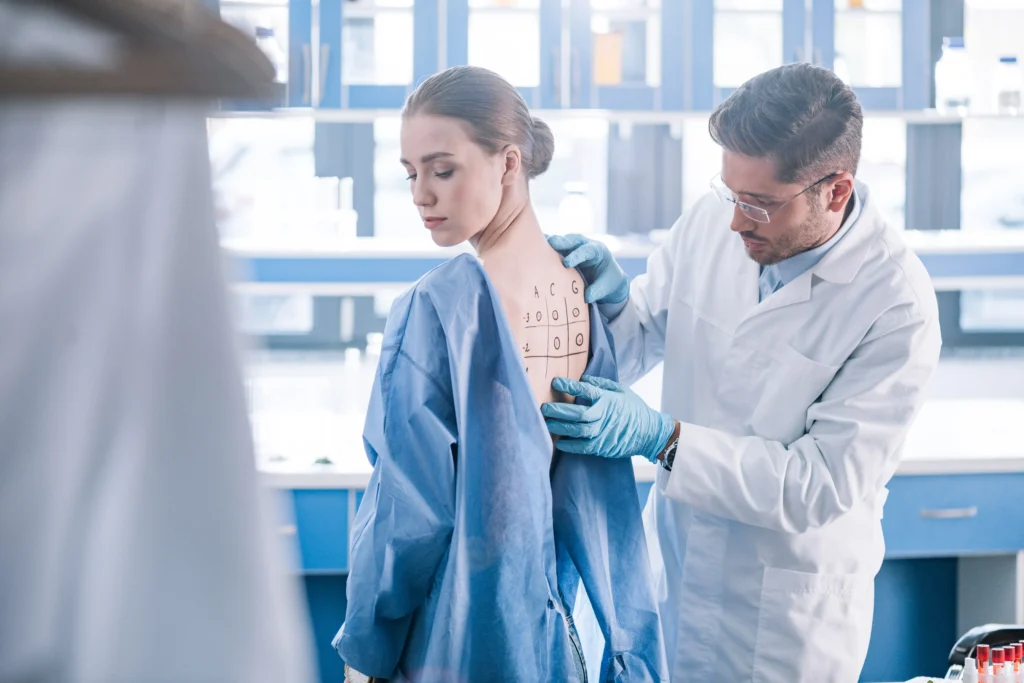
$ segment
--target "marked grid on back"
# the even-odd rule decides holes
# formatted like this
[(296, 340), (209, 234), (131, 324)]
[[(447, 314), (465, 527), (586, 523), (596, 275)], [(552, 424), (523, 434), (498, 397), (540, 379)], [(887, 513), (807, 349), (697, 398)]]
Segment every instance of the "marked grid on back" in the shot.
[[(525, 329), (533, 329), (542, 328), (550, 335), (552, 328), (559, 331), (564, 330), (566, 343), (562, 348), (558, 349), (559, 353), (553, 353), (550, 348), (546, 348), (542, 351), (538, 349), (531, 350), (528, 345), (524, 352), (524, 358), (565, 358), (587, 354), (588, 350), (570, 351), (573, 346), (582, 347), (585, 342), (585, 336), (581, 331), (575, 335), (575, 339), (571, 339), (570, 328), (574, 325), (589, 325), (589, 319), (578, 308), (573, 307), (571, 316), (567, 297), (563, 297), (564, 320), (554, 325), (549, 321), (553, 320), (551, 309), (545, 296), (545, 307), (541, 323), (526, 324)], [(555, 337), (556, 343), (560, 343), (561, 337)], [(538, 315), (542, 311), (537, 311)]]

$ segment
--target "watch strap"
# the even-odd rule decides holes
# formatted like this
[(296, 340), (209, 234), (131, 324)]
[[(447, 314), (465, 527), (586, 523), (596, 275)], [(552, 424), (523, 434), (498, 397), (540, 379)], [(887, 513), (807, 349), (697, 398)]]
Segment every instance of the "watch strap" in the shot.
[(671, 471), (678, 445), (680, 433), (680, 423), (677, 421), (671, 437), (662, 453), (658, 457), (658, 461), (667, 471)]

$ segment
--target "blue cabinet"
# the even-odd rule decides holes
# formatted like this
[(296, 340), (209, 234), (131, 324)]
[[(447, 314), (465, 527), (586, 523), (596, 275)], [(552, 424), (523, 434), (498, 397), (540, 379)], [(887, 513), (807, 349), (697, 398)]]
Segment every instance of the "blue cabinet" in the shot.
[(561, 0), (528, 0), (520, 2), (495, 2), (491, 0), (448, 0), (445, 7), (445, 66), (471, 65), (488, 68), (503, 76), (518, 89), (529, 106), (535, 109), (561, 108), (567, 104), (566, 62), (564, 54), (562, 32), (563, 26)]
[(312, 65), (313, 54), (312, 35), (312, 0), (290, 0), (288, 4), (288, 54), (287, 106), (292, 107), (311, 107), (313, 82)]
[[(320, 0), (317, 25), (318, 41), (314, 67), (317, 75), (312, 100), (305, 101), (303, 105), (327, 109), (347, 108), (360, 109), (399, 109), (417, 81), (438, 70), (438, 3), (425, 0), (397, 0), (393, 2), (365, 5), (337, 0)], [(299, 3), (303, 11), (308, 0), (291, 0), (292, 4)]]
[(683, 97), (663, 97), (665, 85), (675, 92), (682, 92), (684, 62), (675, 36), (685, 24), (685, 18), (681, 15), (682, 3), (625, 3), (612, 0), (571, 0), (570, 5), (569, 53), (571, 57), (569, 104), (572, 108), (583, 109), (634, 110), (683, 109)]
[(1013, 553), (1024, 548), (1024, 473), (993, 474), (914, 476), (895, 477), (890, 484), (890, 495), (884, 509), (883, 527), (886, 541), (886, 556), (903, 558), (922, 557), (950, 557), (967, 555)]
[[(341, 102), (324, 102), (320, 106), (378, 109), (399, 109), (417, 82), (440, 69), (438, 38), (440, 32), (439, 3), (426, 0), (400, 0), (387, 5), (371, 5), (364, 9), (349, 2), (343, 3), (342, 26), (339, 48), (344, 50), (340, 75)], [(332, 28), (332, 37), (338, 37), (335, 23)]]
[(544, 109), (605, 109), (624, 110), (683, 109), (683, 43), (676, 38), (686, 24), (682, 3), (626, 2), (619, 0), (568, 0), (564, 8), (561, 0), (522, 0), (518, 2), (496, 2), (492, 0), (449, 0), (446, 5), (447, 66), (467, 64), (493, 69), (517, 87), (530, 107)]
[(812, 0), (808, 6), (801, 0), (716, 0), (712, 3), (695, 3), (692, 16), (693, 72), (693, 109), (706, 110), (713, 108), (747, 78), (784, 63), (809, 62), (833, 69), (855, 89), (864, 107), (869, 110), (925, 109), (929, 104), (931, 65), (929, 40), (930, 0)]
[(355, 506), (356, 491), (328, 489), (298, 489), (291, 492), (302, 572), (307, 573), (342, 573), (348, 570), (351, 513)]
[[(303, 52), (308, 49), (308, 39), (311, 29), (310, 0), (290, 3), (286, 0), (278, 2), (254, 3), (248, 0), (203, 0), (203, 4), (220, 15), (222, 19), (253, 39), (268, 56), (276, 69), (276, 80), (279, 86), (271, 100), (257, 102), (233, 100), (222, 101), (220, 106), (226, 110), (265, 109), (269, 107), (299, 106), (303, 87)], [(294, 86), (295, 92), (289, 94), (289, 85)]]
[(273, 105), (294, 108), (327, 108), (399, 109), (416, 82), (440, 69), (438, 36), (440, 32), (439, 3), (435, 0), (390, 0), (369, 4), (347, 2), (343, 0), (282, 0), (278, 2), (254, 3), (244, 0), (218, 0), (217, 4), (222, 17), (248, 34), (260, 37), (260, 44), (279, 67), (284, 96)]
[[(312, 107), (318, 92), (313, 76), (324, 75), (327, 67), (326, 58), (331, 57), (337, 60), (338, 51), (332, 54), (328, 45), (313, 45), (314, 20), (328, 19), (342, 0), (322, 0), (319, 15), (314, 17), (312, 0), (284, 0), (280, 2), (254, 3), (243, 0), (210, 0), (209, 5), (218, 9), (224, 20), (255, 39), (277, 68), (277, 80), (281, 83), (282, 91), (278, 100), (271, 103), (274, 107)], [(223, 105), (229, 109), (248, 108), (247, 103), (229, 102)]]
[(929, 40), (930, 0), (813, 0), (812, 42), (814, 62), (835, 70), (855, 89), (863, 106), (870, 110), (918, 110), (927, 108), (930, 102), (931, 60)]
[(804, 0), (715, 0), (708, 2), (690, 0), (690, 27), (685, 37), (692, 50), (689, 56), (691, 97), (687, 108), (704, 111), (713, 109), (747, 79), (763, 71), (791, 62), (811, 61), (807, 48), (807, 13)]
[(414, 86), (431, 74), (452, 65), (471, 64), (493, 69), (517, 86), (532, 109), (573, 109), (709, 111), (752, 75), (785, 63), (807, 61), (835, 69), (856, 91), (868, 110), (920, 110), (930, 106), (931, 60), (931, 0), (741, 0), (428, 0), (392, 0), (369, 4), (332, 0), (289, 0), (261, 5), (235, 0), (219, 0), (222, 14), (235, 24), (241, 18), (273, 27), (275, 39), (286, 55), (287, 107), (398, 109)]
[[(1021, 502), (1024, 485), (1024, 473), (987, 473), (954, 475), (898, 476), (892, 479), (882, 521), (886, 543), (886, 559), (953, 557), (971, 555), (1014, 553), (1024, 548), (1024, 507)], [(290, 492), (301, 558), (301, 570), (307, 572), (347, 572), (352, 522), (363, 496), (363, 490), (323, 489), (297, 489)], [(650, 482), (637, 482), (638, 496), (642, 506), (654, 485)]]

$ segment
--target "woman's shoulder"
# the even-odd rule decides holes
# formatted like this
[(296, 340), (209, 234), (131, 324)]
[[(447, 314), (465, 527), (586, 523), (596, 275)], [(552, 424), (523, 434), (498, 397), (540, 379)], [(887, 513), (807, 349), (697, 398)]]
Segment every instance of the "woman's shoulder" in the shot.
[(482, 265), (479, 260), (470, 254), (464, 253), (456, 256), (429, 271), (419, 280), (416, 287), (431, 293), (438, 293), (444, 295), (469, 285), (478, 290), (486, 287), (486, 276)]
[(430, 270), (411, 289), (410, 296), (435, 310), (440, 319), (447, 322), (455, 313), (464, 308), (467, 302), (478, 299), (481, 295), (488, 296), (490, 292), (487, 276), (480, 261), (470, 254), (461, 254)]
[(395, 300), (391, 307), (385, 332), (384, 345), (399, 345), (412, 324), (419, 335), (444, 337), (444, 329), (454, 310), (487, 288), (487, 281), (482, 266), (477, 259), (468, 254), (460, 254), (429, 271)]

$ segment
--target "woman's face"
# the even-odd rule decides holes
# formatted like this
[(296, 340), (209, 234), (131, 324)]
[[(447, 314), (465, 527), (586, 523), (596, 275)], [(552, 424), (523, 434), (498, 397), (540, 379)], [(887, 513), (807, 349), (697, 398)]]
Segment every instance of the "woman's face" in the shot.
[(489, 154), (469, 137), (462, 122), (451, 118), (417, 114), (403, 120), (401, 131), (401, 162), (408, 173), (414, 203), (434, 242), (440, 246), (454, 246), (472, 238), (485, 229), (495, 217), (501, 204), (506, 167), (504, 154)]

